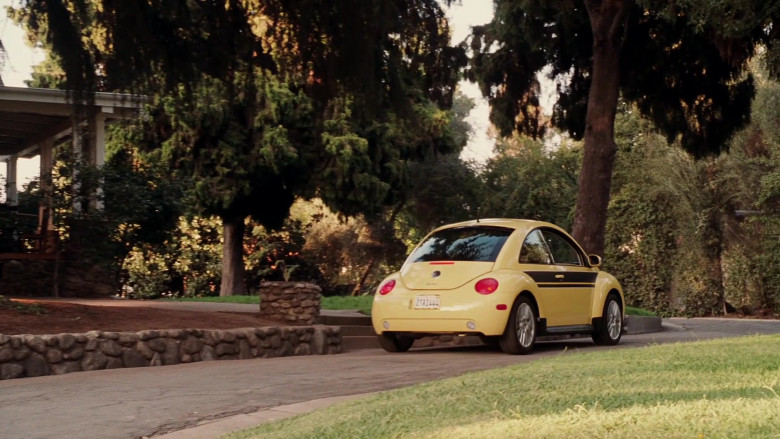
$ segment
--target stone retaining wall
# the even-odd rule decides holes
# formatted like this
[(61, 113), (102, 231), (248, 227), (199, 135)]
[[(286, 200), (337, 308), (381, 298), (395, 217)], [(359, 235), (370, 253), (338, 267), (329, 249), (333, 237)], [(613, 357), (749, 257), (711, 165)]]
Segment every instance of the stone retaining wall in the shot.
[(274, 320), (287, 322), (294, 325), (310, 325), (314, 324), (320, 312), (322, 288), (315, 284), (296, 282), (271, 282), (267, 281), (260, 284), (260, 316)]
[(228, 330), (149, 330), (137, 332), (111, 332), (93, 331), (82, 334), (34, 335), (0, 335), (0, 380), (84, 371), (130, 367), (159, 366), (213, 360), (262, 358), (298, 355), (333, 354), (342, 352), (340, 327), (316, 326), (244, 328)]

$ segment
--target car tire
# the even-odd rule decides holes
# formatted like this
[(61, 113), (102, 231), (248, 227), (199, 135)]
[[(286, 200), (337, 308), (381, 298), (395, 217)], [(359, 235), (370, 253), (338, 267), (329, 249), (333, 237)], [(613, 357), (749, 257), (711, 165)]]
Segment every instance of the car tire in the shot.
[(609, 346), (618, 344), (622, 336), (623, 320), (623, 312), (618, 297), (613, 294), (609, 294), (605, 302), (602, 314), (602, 319), (598, 329), (592, 335), (592, 339), (596, 344)]
[(384, 332), (384, 333), (377, 335), (378, 342), (382, 348), (388, 352), (396, 353), (397, 352), (405, 352), (410, 349), (414, 342), (413, 338), (391, 332)]
[(538, 317), (535, 309), (530, 299), (520, 295), (515, 301), (503, 335), (499, 339), (499, 344), (501, 348), (505, 353), (514, 355), (530, 353), (534, 346), (537, 335), (537, 323)]

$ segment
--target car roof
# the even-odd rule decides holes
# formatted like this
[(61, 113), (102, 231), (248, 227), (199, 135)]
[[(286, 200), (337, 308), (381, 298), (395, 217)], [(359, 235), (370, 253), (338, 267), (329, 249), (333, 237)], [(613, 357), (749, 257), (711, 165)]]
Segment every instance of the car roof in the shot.
[(549, 227), (555, 229), (564, 230), (553, 224), (547, 222), (524, 219), (500, 218), (487, 218), (485, 219), (479, 219), (450, 224), (437, 228), (436, 231), (451, 228), (475, 226), (491, 226), (512, 228), (512, 229), (529, 231), (539, 227)]

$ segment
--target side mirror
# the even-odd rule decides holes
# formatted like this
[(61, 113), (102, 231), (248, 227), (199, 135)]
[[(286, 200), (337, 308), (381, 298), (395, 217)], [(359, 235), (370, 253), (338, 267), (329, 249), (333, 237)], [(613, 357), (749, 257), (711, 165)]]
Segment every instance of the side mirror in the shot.
[(588, 256), (588, 261), (590, 266), (597, 268), (601, 266), (602, 260), (600, 256), (593, 254), (589, 255)]

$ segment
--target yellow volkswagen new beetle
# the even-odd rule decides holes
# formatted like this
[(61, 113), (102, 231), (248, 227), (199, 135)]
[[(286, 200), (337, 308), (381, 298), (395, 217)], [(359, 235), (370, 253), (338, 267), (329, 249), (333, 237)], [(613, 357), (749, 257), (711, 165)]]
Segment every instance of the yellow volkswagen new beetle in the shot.
[(409, 350), (415, 339), (426, 335), (449, 334), (479, 335), (485, 343), (499, 345), (504, 352), (511, 354), (527, 354), (532, 350), (539, 335), (590, 334), (596, 344), (617, 345), (623, 332), (624, 298), (620, 283), (608, 273), (598, 270), (602, 259), (595, 255), (588, 256), (566, 232), (553, 224), (537, 221), (513, 219), (482, 219), (443, 226), (433, 231), (414, 249), (399, 271), (390, 275), (381, 282), (375, 294), (372, 310), (372, 320), (380, 345), (389, 352), (403, 352)]

